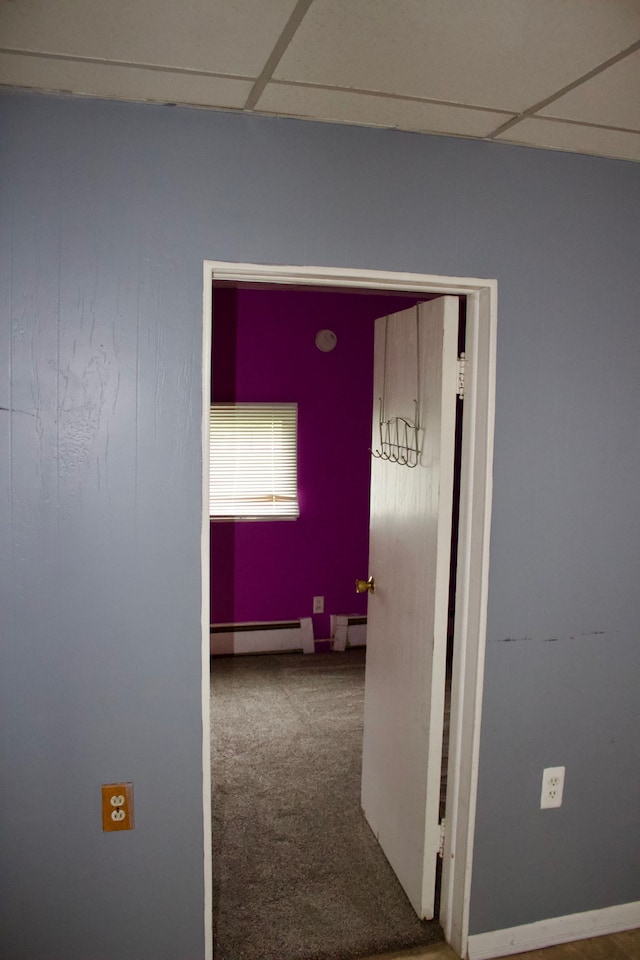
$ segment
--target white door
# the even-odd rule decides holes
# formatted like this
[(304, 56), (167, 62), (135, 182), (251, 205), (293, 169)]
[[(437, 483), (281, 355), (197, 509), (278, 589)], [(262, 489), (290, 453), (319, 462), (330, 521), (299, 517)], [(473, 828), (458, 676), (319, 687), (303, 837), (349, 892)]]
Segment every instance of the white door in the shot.
[[(433, 918), (437, 851), (439, 843), (439, 804), (443, 726), (457, 382), (458, 297), (445, 296), (376, 321), (372, 451), (386, 455), (372, 460), (369, 574), (375, 578), (375, 588), (368, 601), (362, 790), (362, 806), (368, 821), (418, 916)], [(401, 421), (415, 422), (419, 417), (418, 454), (410, 452), (415, 436)], [(379, 423), (379, 398), (384, 398), (382, 438)], [(392, 462), (397, 455), (408, 463)]]

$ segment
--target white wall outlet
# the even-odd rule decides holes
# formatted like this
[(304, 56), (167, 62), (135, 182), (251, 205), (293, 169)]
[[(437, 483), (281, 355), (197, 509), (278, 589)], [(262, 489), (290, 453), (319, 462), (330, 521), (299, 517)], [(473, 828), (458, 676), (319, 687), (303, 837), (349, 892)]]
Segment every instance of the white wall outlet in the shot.
[(313, 613), (316, 614), (324, 613), (324, 596), (314, 596), (313, 599)]
[(542, 809), (561, 807), (562, 803), (565, 774), (565, 766), (558, 767), (544, 768), (543, 773), (540, 807)]

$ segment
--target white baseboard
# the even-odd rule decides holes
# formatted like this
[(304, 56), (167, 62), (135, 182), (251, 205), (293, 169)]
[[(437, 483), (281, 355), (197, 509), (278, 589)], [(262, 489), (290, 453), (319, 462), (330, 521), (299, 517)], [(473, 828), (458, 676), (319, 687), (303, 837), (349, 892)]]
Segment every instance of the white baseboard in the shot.
[(640, 927), (640, 901), (606, 908), (553, 918), (511, 928), (468, 936), (468, 960), (488, 960), (577, 940), (604, 935)]
[(367, 628), (366, 617), (351, 615), (352, 616), (335, 615), (331, 615), (331, 631), (334, 651), (344, 651), (347, 647), (360, 646), (366, 646), (366, 634)]
[(210, 628), (210, 655), (233, 655), (301, 650), (305, 653), (314, 653), (313, 618), (303, 618), (299, 620), (287, 622), (264, 622), (236, 624), (212, 624)]

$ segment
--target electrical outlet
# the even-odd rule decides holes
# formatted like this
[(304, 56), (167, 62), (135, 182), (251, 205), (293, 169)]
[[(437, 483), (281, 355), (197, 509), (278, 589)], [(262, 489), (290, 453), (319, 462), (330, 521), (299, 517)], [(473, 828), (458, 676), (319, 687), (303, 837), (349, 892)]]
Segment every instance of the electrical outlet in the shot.
[(107, 784), (102, 785), (102, 829), (106, 832), (126, 830), (131, 830), (134, 826), (133, 795), (133, 783), (128, 781), (123, 783)]
[(313, 599), (313, 614), (319, 614), (324, 613), (324, 596), (314, 596)]
[(543, 770), (543, 774), (540, 807), (542, 809), (561, 807), (562, 803), (565, 774), (565, 766), (548, 768)]

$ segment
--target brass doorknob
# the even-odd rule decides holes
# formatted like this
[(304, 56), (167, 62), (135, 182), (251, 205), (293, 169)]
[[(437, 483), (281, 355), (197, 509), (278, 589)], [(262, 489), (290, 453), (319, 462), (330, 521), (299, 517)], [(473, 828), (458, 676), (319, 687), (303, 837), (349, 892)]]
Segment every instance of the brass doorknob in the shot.
[(373, 594), (375, 591), (375, 581), (373, 576), (371, 576), (366, 580), (356, 579), (356, 593), (364, 593), (369, 592)]

